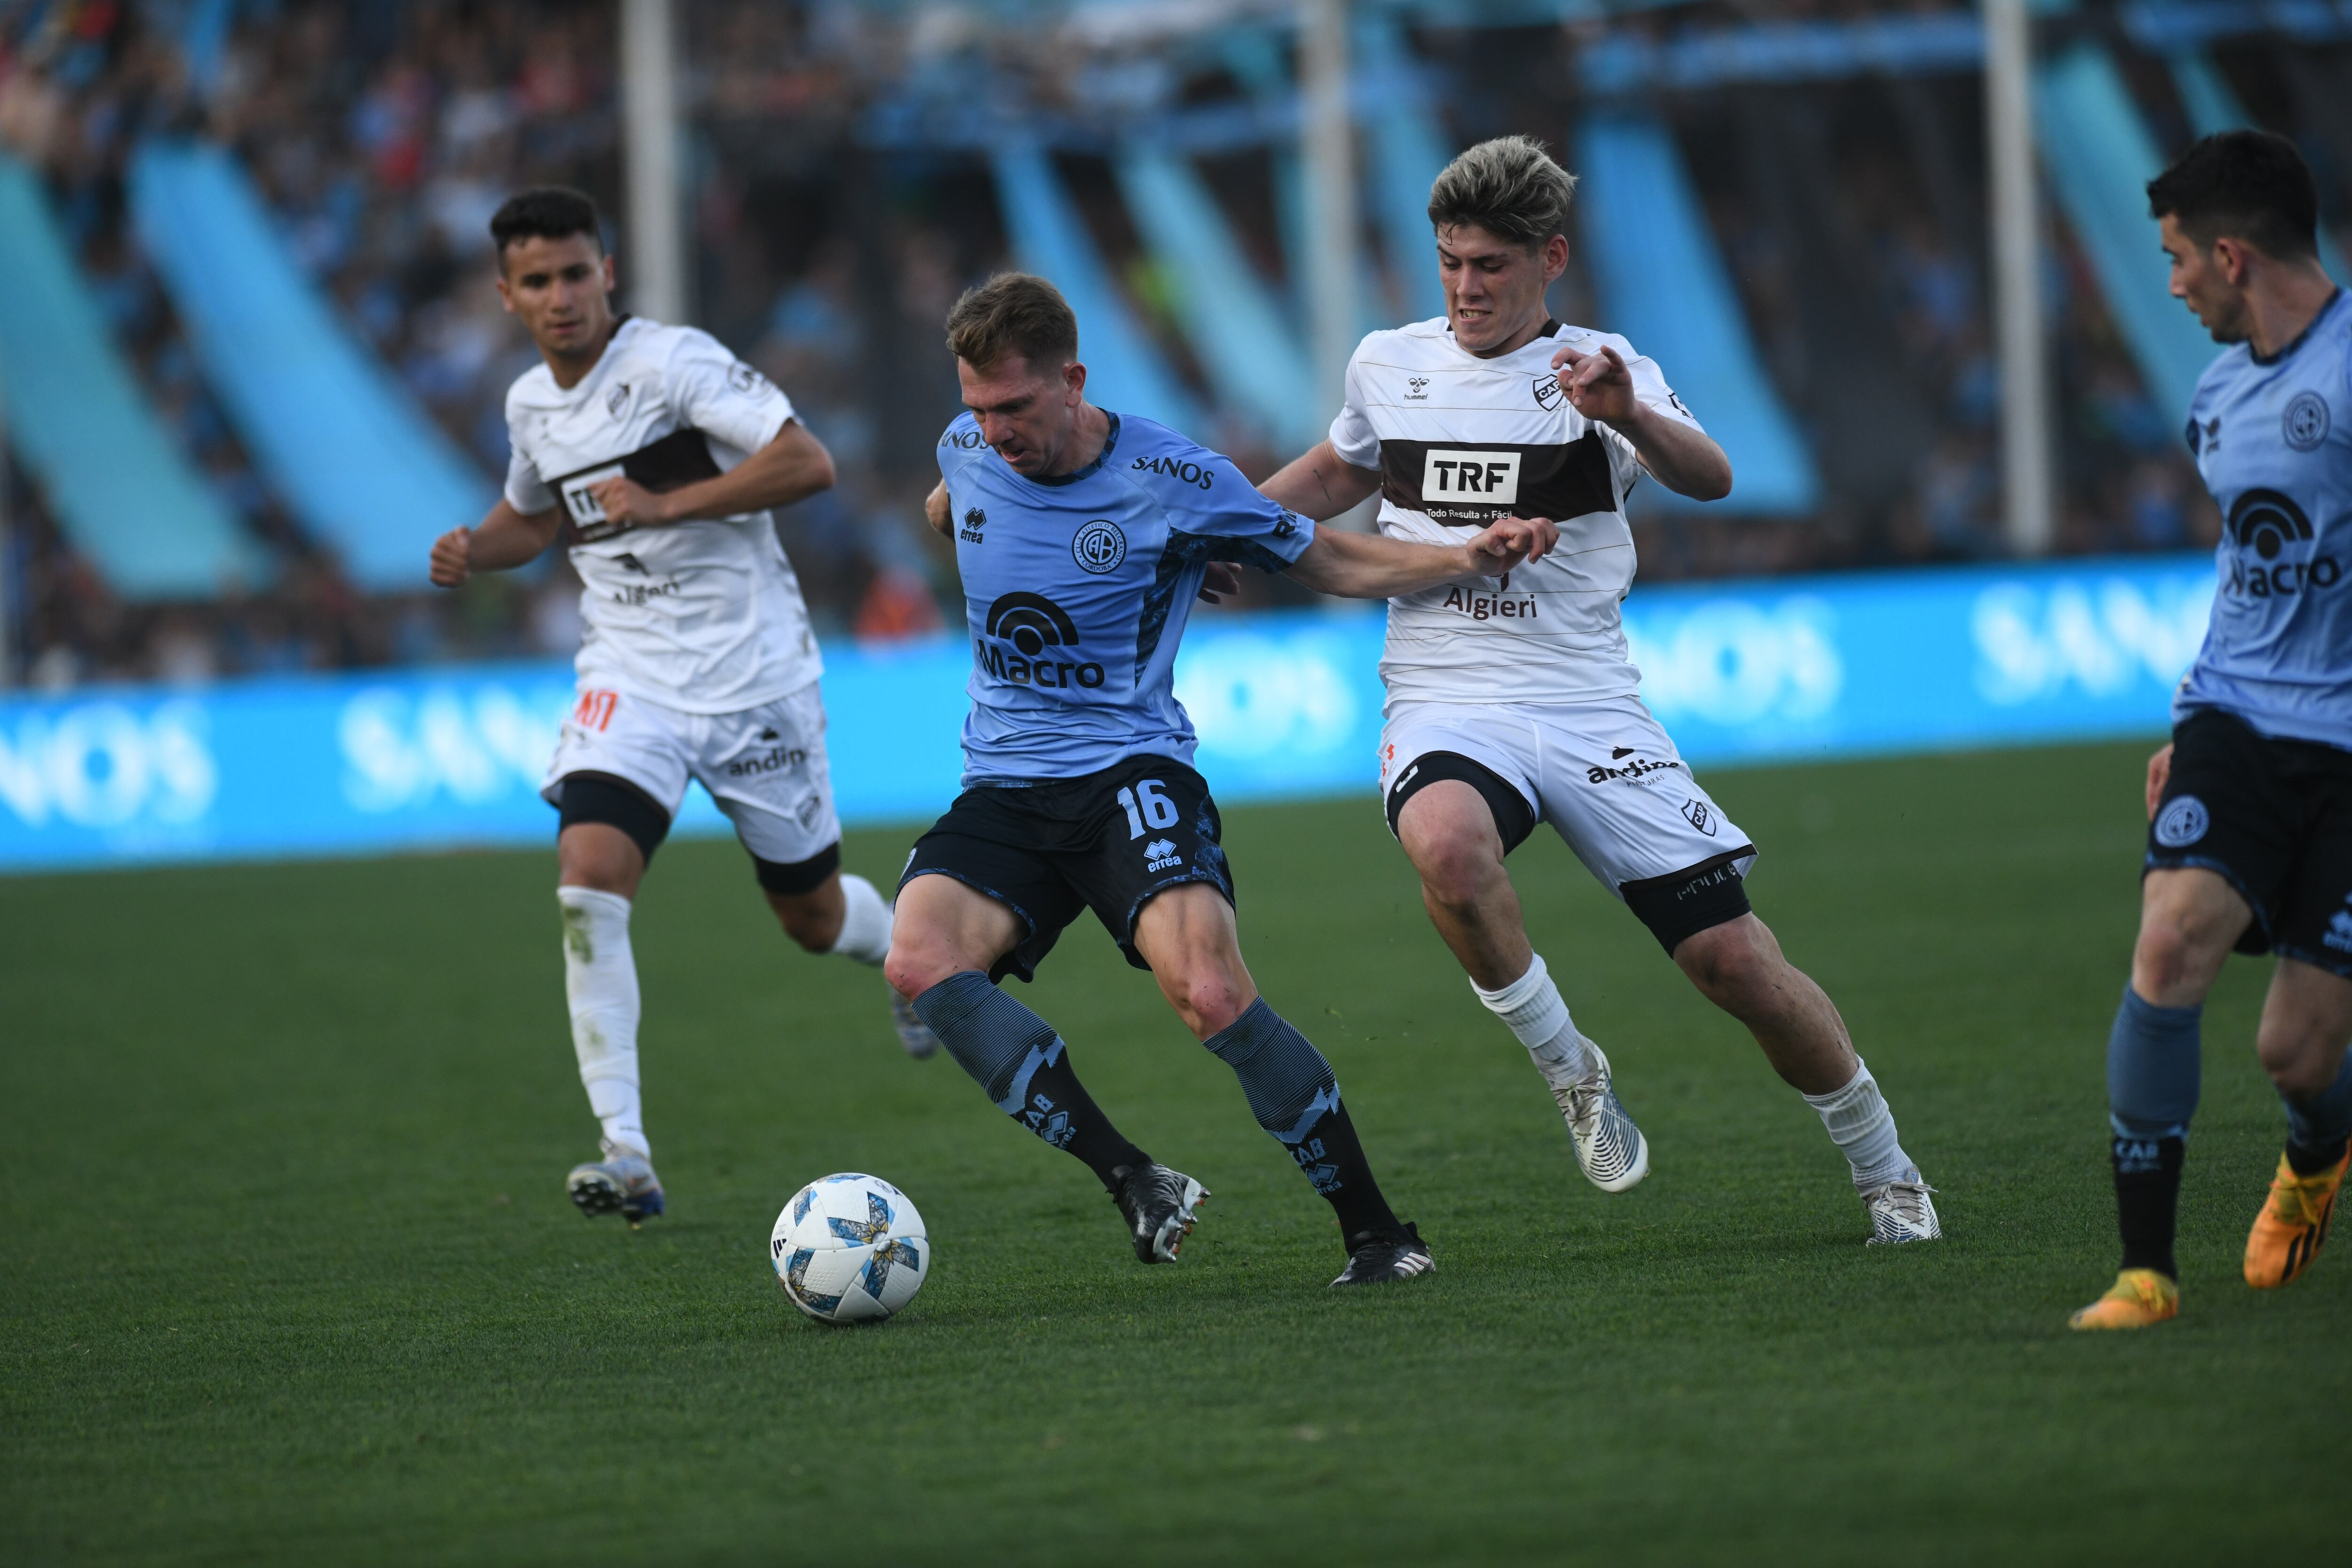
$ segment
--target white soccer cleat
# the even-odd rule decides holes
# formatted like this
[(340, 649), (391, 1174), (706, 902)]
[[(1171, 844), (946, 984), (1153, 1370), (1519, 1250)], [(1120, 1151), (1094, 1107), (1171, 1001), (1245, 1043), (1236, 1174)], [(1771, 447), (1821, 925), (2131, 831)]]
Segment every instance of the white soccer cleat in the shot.
[(890, 994), (892, 1020), (900, 1044), (911, 1058), (923, 1059), (931, 1057), (940, 1049), (941, 1042), (918, 1014), (911, 1002), (893, 989)]
[(1650, 1170), (1646, 1140), (1613, 1092), (1612, 1074), (1606, 1056), (1597, 1045), (1586, 1042), (1600, 1068), (1595, 1078), (1568, 1086), (1553, 1085), (1553, 1095), (1564, 1116), (1579, 1164), (1589, 1180), (1605, 1192), (1622, 1192), (1642, 1182)]
[(1862, 1194), (1874, 1228), (1866, 1245), (1897, 1245), (1941, 1239), (1940, 1222), (1930, 1195), (1935, 1190), (1920, 1180), (1915, 1168), (1910, 1178), (1888, 1183)]

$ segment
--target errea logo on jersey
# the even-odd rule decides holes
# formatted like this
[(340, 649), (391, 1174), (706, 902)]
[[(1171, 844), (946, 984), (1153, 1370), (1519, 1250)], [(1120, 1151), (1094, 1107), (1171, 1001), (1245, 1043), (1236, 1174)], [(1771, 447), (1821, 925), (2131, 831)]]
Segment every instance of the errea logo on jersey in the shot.
[(1521, 454), (1515, 451), (1486, 451), (1433, 448), (1426, 454), (1421, 492), (1425, 502), (1474, 500), (1497, 504), (1516, 503), (1518, 497)]

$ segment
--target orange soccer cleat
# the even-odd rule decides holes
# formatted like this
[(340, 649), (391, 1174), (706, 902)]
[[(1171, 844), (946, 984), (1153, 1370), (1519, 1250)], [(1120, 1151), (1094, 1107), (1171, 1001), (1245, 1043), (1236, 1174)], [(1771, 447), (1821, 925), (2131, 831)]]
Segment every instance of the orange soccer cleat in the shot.
[(2246, 1283), (2256, 1289), (2273, 1289), (2293, 1281), (2314, 1261), (2326, 1237), (2334, 1204), (2352, 1159), (2352, 1150), (2330, 1169), (2310, 1176), (2297, 1176), (2283, 1153), (2265, 1204), (2254, 1222), (2247, 1241), (2243, 1268)]
[(2138, 1329), (2175, 1318), (2179, 1310), (2179, 1289), (2176, 1283), (2160, 1272), (2150, 1268), (2129, 1268), (2120, 1271), (2115, 1283), (2099, 1300), (2072, 1314), (2070, 1327), (2079, 1330)]

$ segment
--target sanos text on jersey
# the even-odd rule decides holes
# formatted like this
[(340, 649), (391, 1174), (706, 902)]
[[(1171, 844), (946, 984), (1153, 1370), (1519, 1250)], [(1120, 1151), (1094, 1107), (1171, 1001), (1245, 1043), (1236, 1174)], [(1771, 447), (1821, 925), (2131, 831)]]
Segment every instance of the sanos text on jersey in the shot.
[(1150, 472), (1175, 479), (1205, 491), (1212, 488), (1214, 474), (1213, 469), (1193, 462), (1165, 455), (1137, 456), (1131, 466), (1135, 470)]

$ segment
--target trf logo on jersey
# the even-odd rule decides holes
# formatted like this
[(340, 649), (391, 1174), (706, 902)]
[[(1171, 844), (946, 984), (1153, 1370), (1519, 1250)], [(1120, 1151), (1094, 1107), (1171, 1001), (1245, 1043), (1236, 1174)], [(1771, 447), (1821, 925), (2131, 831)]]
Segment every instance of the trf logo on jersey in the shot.
[(1174, 868), (1181, 865), (1181, 858), (1173, 842), (1165, 838), (1155, 838), (1144, 847), (1147, 871), (1155, 873)]
[(1491, 451), (1433, 448), (1425, 456), (1421, 494), (1426, 503), (1475, 501), (1492, 505), (1508, 505), (1517, 500), (1522, 454), (1516, 451)]
[[(978, 668), (1003, 682), (1066, 689), (1072, 684), (1090, 689), (1103, 686), (1105, 668), (1096, 661), (1073, 662), (1046, 657), (1049, 647), (1073, 647), (1078, 642), (1078, 630), (1068, 614), (1051, 600), (1035, 593), (1015, 592), (1000, 596), (991, 606), (984, 622), (985, 637), (992, 640), (975, 640), (975, 661)], [(1010, 654), (1002, 645), (1008, 642), (1013, 646)]]

